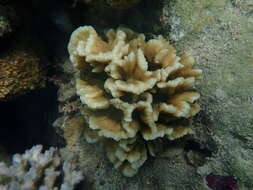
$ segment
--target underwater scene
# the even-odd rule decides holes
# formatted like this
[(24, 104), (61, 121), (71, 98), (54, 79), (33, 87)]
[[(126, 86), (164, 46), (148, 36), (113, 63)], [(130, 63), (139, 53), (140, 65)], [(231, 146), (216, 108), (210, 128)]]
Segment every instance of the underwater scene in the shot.
[(25, 0), (0, 0), (0, 166), (0, 190), (253, 190), (253, 0)]

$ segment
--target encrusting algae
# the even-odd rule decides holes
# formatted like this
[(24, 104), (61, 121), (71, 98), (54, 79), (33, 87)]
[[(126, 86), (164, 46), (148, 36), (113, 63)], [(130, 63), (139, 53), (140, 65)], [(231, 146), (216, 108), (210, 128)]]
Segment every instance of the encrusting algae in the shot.
[(39, 59), (35, 56), (30, 53), (23, 51), (17, 51), (11, 54), (1, 56), (0, 59), (0, 100), (9, 100), (9, 99), (23, 94), (28, 91), (44, 85), (44, 78), (41, 69), (39, 65)]
[(182, 137), (193, 132), (191, 128), (182, 121), (195, 115), (199, 112), (200, 106), (194, 102), (201, 96), (193, 90), (195, 80), (200, 78), (202, 71), (197, 69), (193, 69), (193, 59), (188, 53), (178, 57), (174, 48), (166, 39), (161, 36), (146, 41), (144, 34), (137, 34), (129, 29), (123, 28), (107, 31), (105, 35), (107, 40), (102, 39), (91, 26), (78, 27), (79, 28), (73, 32), (68, 47), (70, 58), (75, 68), (79, 71), (76, 76), (76, 89), (83, 106), (81, 110), (86, 121), (85, 136), (88, 142), (93, 142), (106, 139), (106, 147), (108, 157), (113, 164), (115, 168), (119, 168), (125, 176), (134, 176), (147, 158), (149, 141), (162, 137), (172, 140)]

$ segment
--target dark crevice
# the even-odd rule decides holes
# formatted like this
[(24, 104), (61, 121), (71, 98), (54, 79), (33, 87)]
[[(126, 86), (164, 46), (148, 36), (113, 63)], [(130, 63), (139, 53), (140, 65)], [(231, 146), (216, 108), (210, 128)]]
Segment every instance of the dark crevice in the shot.
[(120, 97), (121, 100), (130, 104), (132, 103), (136, 103), (132, 100), (134, 100), (135, 95), (131, 93), (125, 93), (124, 96)]
[(0, 144), (4, 146), (9, 153), (23, 153), (26, 149), (30, 149), (34, 145), (38, 144), (42, 144), (46, 148), (51, 146), (57, 144), (57, 136), (52, 126), (53, 121), (57, 118), (57, 89), (53, 84), (49, 84), (44, 88), (42, 88), (35, 91), (29, 93), (10, 102), (0, 102), (1, 121), (0, 134)]
[(213, 153), (207, 148), (203, 146), (199, 143), (195, 141), (191, 140), (187, 140), (185, 145), (184, 152), (184, 156), (187, 163), (189, 165), (193, 167), (198, 167), (203, 166), (206, 162), (208, 157), (211, 157)]
[(191, 150), (199, 152), (203, 154), (207, 157), (211, 157), (212, 155), (212, 151), (211, 151), (208, 149), (202, 146), (200, 143), (193, 140), (188, 140), (185, 145), (185, 151), (187, 151)]

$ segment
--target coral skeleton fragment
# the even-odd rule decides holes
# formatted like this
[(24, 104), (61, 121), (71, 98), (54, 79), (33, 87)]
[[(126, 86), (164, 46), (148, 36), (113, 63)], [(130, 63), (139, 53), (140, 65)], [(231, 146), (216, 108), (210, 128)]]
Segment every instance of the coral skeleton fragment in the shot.
[(109, 160), (113, 163), (115, 168), (119, 168), (125, 176), (133, 176), (143, 164), (147, 158), (148, 150), (148, 142), (162, 137), (172, 140), (182, 137), (193, 132), (189, 125), (185, 125), (181, 120), (190, 118), (198, 113), (201, 107), (194, 102), (201, 96), (193, 89), (195, 80), (200, 78), (202, 71), (197, 69), (192, 69), (194, 60), (189, 54), (185, 54), (180, 57), (176, 55), (176, 51), (172, 45), (166, 39), (161, 36), (146, 41), (144, 34), (138, 34), (129, 29), (124, 28), (120, 28), (116, 30), (111, 29), (105, 33), (106, 40), (99, 36), (92, 26), (84, 26), (79, 28), (73, 32), (68, 47), (71, 62), (78, 71), (76, 77), (76, 90), (83, 105), (81, 111), (87, 125), (86, 134), (92, 134), (92, 138), (101, 139), (107, 139), (106, 147)]

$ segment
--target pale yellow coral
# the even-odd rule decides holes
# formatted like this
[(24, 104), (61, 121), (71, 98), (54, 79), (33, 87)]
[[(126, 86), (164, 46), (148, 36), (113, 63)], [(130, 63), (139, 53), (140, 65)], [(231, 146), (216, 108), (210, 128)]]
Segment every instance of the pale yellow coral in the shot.
[(193, 102), (197, 100), (200, 96), (198, 93), (194, 92), (182, 92), (171, 97), (167, 103), (161, 103), (160, 106), (160, 111), (163, 112), (168, 113), (177, 117), (183, 117), (188, 118), (195, 115), (195, 114), (199, 112), (200, 108), (198, 104), (194, 104)]
[(173, 131), (170, 135), (166, 136), (171, 140), (173, 140), (184, 136), (188, 134), (192, 134), (193, 133), (192, 129), (188, 128), (189, 127), (180, 126), (176, 126), (173, 130)]
[[(155, 85), (160, 79), (160, 75), (159, 71), (155, 71), (155, 72), (148, 71), (148, 63), (146, 60), (142, 50), (138, 48), (137, 52), (131, 52), (121, 60), (117, 62), (113, 62), (108, 65), (105, 69), (106, 72), (110, 71), (109, 74), (112, 78), (107, 79), (111, 80), (111, 84), (118, 93), (122, 92), (127, 92), (135, 94), (140, 94), (146, 91), (147, 90), (152, 89)], [(106, 87), (110, 92), (110, 87), (107, 83)], [(113, 66), (113, 69), (108, 69), (108, 67), (112, 68)]]
[[(107, 40), (102, 39), (91, 26), (85, 26), (79, 28), (73, 33), (68, 47), (71, 60), (80, 73), (77, 77), (77, 93), (84, 105), (83, 114), (90, 129), (94, 130), (94, 138), (98, 136), (111, 139), (111, 144), (108, 148), (108, 156), (116, 168), (120, 168), (124, 175), (131, 176), (136, 173), (139, 167), (143, 164), (147, 157), (145, 141), (152, 140), (162, 137), (172, 140), (182, 137), (193, 132), (189, 127), (180, 124), (180, 118), (190, 118), (200, 111), (200, 106), (194, 102), (201, 96), (192, 90), (195, 80), (201, 77), (201, 70), (192, 68), (194, 60), (189, 54), (185, 54), (180, 57), (176, 55), (176, 51), (172, 45), (163, 37), (159, 36), (146, 42), (144, 34), (136, 34), (128, 29), (109, 30), (105, 35)], [(170, 121), (176, 121), (176, 124)]]
[(114, 165), (114, 167), (120, 169), (122, 173), (126, 176), (130, 177), (134, 175), (138, 172), (138, 168), (141, 167), (146, 160), (147, 158), (147, 151), (145, 147), (145, 143), (142, 141), (138, 141), (136, 137), (127, 140), (123, 140), (119, 142), (109, 142), (107, 145), (107, 155), (109, 159)]
[(77, 79), (76, 83), (77, 93), (80, 97), (81, 102), (89, 107), (93, 109), (103, 109), (108, 107), (109, 106), (109, 102), (104, 96), (104, 91), (99, 88), (95, 86), (91, 85), (85, 81), (78, 79)]
[(100, 114), (90, 114), (89, 117), (88, 123), (90, 128), (98, 131), (98, 135), (111, 138), (115, 140), (125, 139), (129, 138), (134, 137), (140, 128), (139, 123), (136, 121), (126, 122), (122, 120), (122, 122), (118, 117), (116, 112), (112, 112), (108, 111), (108, 113)]

